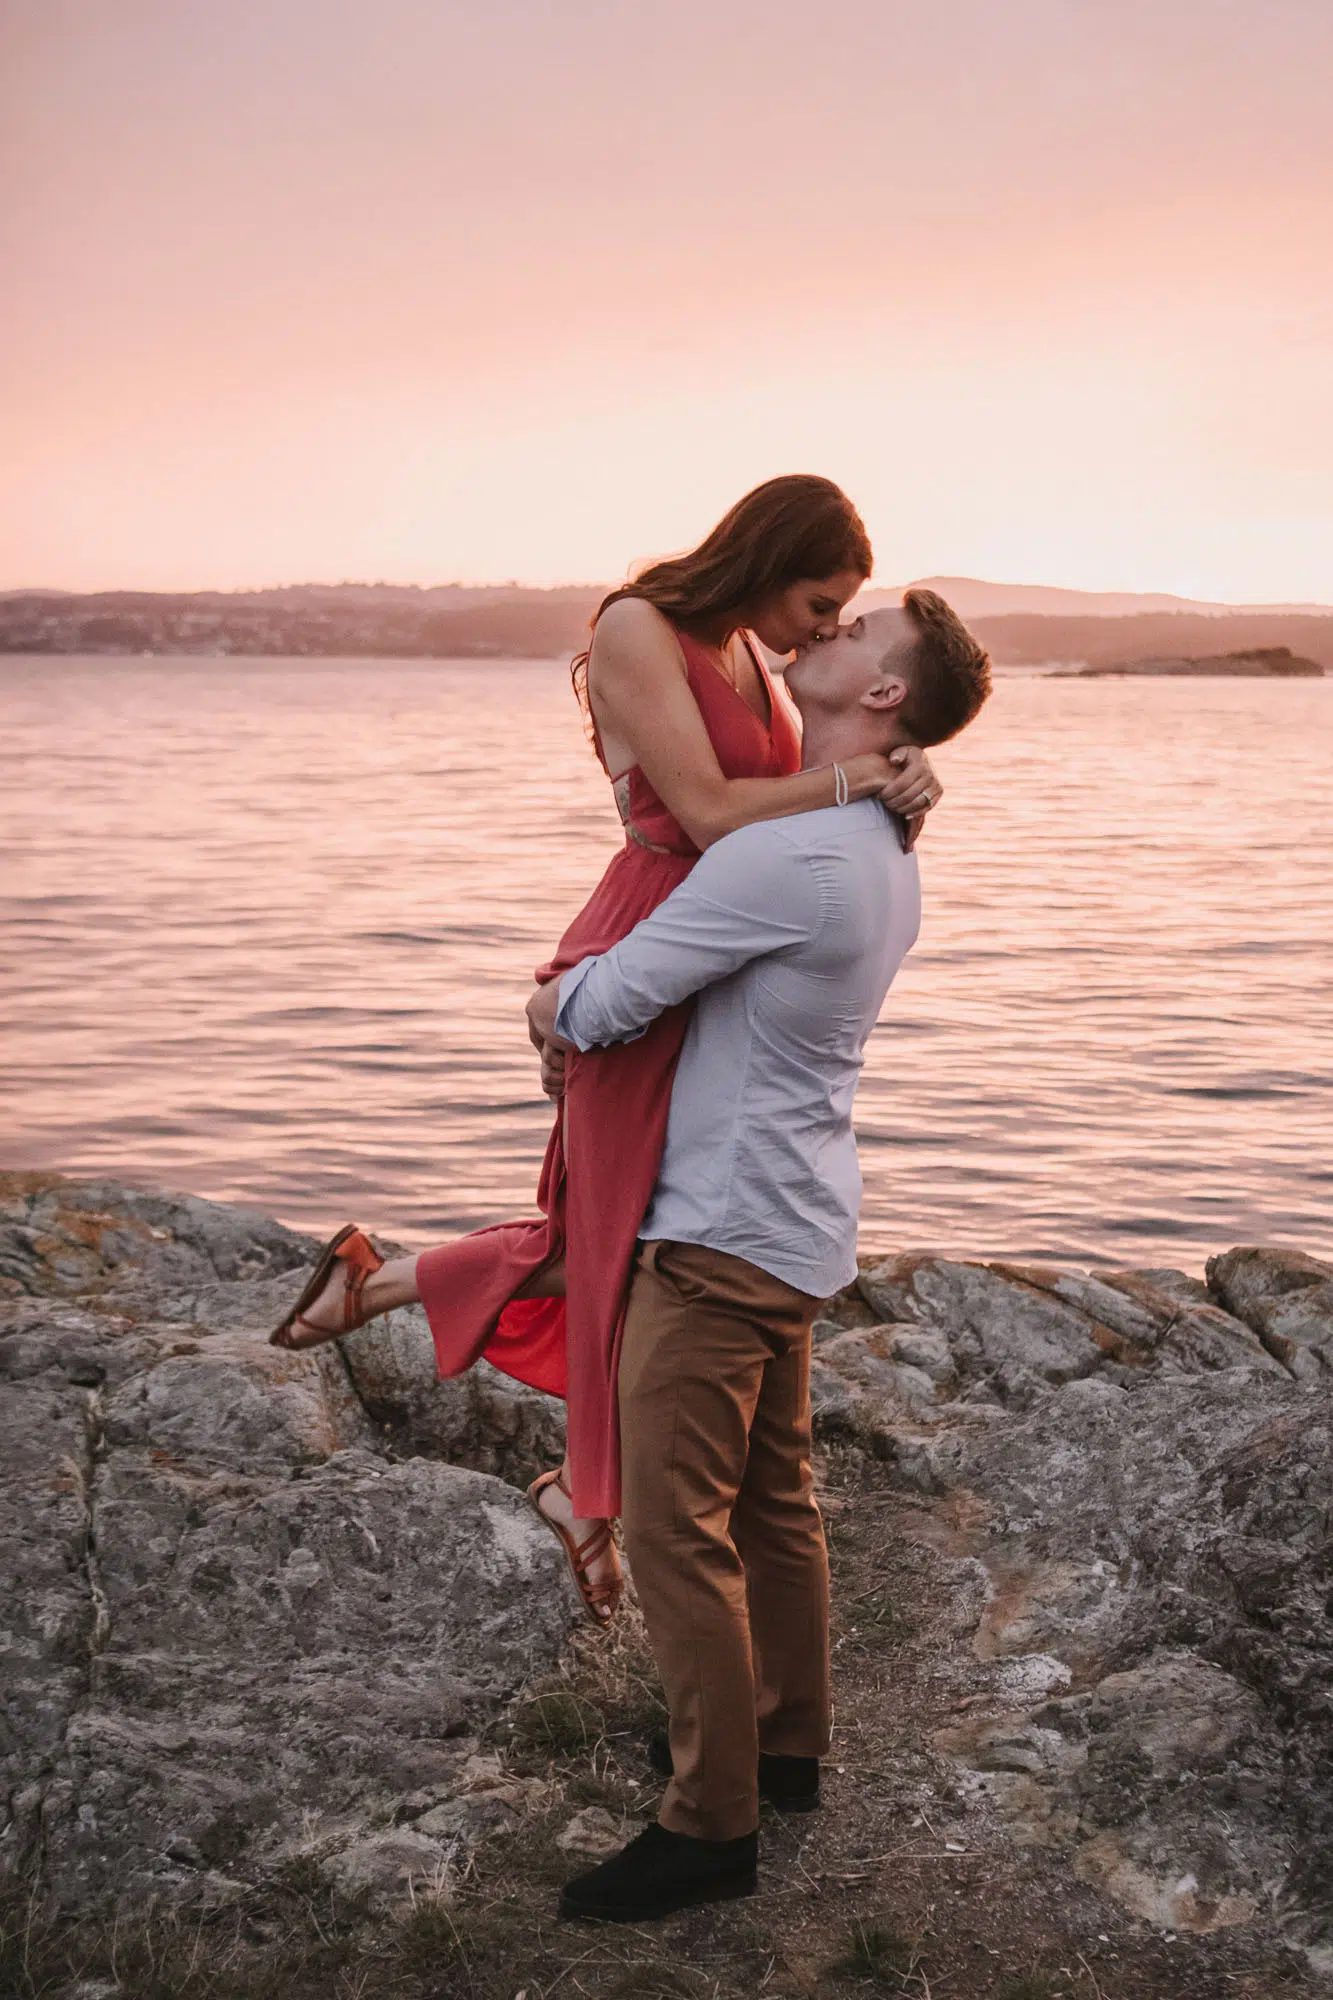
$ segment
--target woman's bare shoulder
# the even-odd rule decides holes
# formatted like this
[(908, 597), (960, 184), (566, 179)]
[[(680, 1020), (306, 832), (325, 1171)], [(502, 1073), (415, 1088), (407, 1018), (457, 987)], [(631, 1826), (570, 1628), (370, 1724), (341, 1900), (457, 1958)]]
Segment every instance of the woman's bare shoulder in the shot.
[(681, 671), (683, 659), (675, 629), (663, 613), (643, 598), (625, 597), (609, 606), (599, 617), (593, 638), (590, 665), (615, 667), (622, 664), (665, 664)]

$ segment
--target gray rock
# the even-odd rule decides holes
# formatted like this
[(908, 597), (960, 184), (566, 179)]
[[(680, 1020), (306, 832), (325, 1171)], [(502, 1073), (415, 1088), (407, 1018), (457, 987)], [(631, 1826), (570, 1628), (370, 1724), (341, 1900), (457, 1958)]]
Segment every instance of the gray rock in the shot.
[(1062, 1403), (1067, 1406), (1075, 1403), (1088, 1407), (1115, 1405), (1128, 1393), (1126, 1389), (1102, 1373), (1093, 1376), (1077, 1379), (1066, 1384), (1057, 1392)]
[(1275, 1372), (1275, 1361), (1250, 1327), (1241, 1319), (1220, 1309), (1200, 1283), (1181, 1279), (1180, 1274), (1166, 1274), (1179, 1282), (1161, 1282), (1163, 1274), (1124, 1271), (1107, 1275), (1099, 1290), (1104, 1294), (1122, 1293), (1142, 1314), (1149, 1326), (1138, 1342), (1146, 1355), (1189, 1374), (1244, 1365), (1270, 1374)]
[[(422, 1315), (409, 1312), (306, 1357), (278, 1354), (262, 1341), (311, 1264), (313, 1240), (221, 1204), (10, 1174), (0, 1189), (0, 1736), (0, 1879), (40, 1869), (48, 1897), (68, 1912), (185, 1894), (200, 1909), (226, 1907), (284, 1859), (312, 1857), (350, 1888), (392, 1898), (414, 1883), (446, 1896), (455, 1857), (551, 1803), (550, 1788), (477, 1753), (476, 1731), (512, 1693), (553, 1664), (579, 1611), (558, 1546), (496, 1469), (519, 1479), (560, 1452), (559, 1407), (487, 1370), (441, 1385)], [(910, 1515), (951, 1563), (949, 1677), (976, 1685), (986, 1712), (939, 1741), (1021, 1837), (1065, 1850), (1075, 1871), (1154, 1923), (1207, 1931), (1280, 1901), (1290, 1933), (1317, 1957), (1333, 1946), (1333, 1651), (1329, 1639), (1333, 1442), (1325, 1363), (1331, 1267), (1275, 1250), (1235, 1250), (1210, 1265), (1211, 1292), (1179, 1273), (974, 1264), (921, 1255), (868, 1260), (858, 1283), (824, 1308), (811, 1399), (822, 1434), (858, 1438), (915, 1497)], [(623, 1842), (626, 1829), (579, 1814), (568, 1851), (595, 1855)]]
[[(429, 1781), (445, 1783), (457, 1765), (449, 1738), (555, 1660), (574, 1612), (560, 1553), (518, 1495), (486, 1476), (421, 1460), (390, 1467), (362, 1452), (341, 1453), (305, 1476), (277, 1482), (156, 1466), (149, 1455), (113, 1452), (98, 1478), (92, 1516), (109, 1629), (92, 1661), (87, 1692), (67, 1724), (59, 1770), (70, 1778), (70, 1795), (43, 1828), (52, 1884), (64, 1904), (85, 1905), (113, 1888), (148, 1891), (169, 1845), (190, 1842), (207, 1864), (247, 1874), (291, 1838), (293, 1822), (369, 1810), (377, 1798)], [(96, 1837), (87, 1838), (79, 1807), (95, 1812)]]
[(810, 1389), (812, 1424), (816, 1436), (828, 1439), (851, 1435), (856, 1430), (856, 1404), (859, 1399), (837, 1371), (819, 1361), (812, 1361), (810, 1369)]
[(514, 1807), (495, 1795), (461, 1795), (434, 1807), (416, 1822), (418, 1829), (434, 1838), (458, 1845), (469, 1851), (489, 1836), (511, 1831), (518, 1819)]
[(1153, 1659), (1141, 1667), (1108, 1676), (1099, 1684), (1078, 1723), (1086, 1733), (1086, 1754), (1071, 1779), (1081, 1838), (1074, 1862), (1079, 1876), (1109, 1888), (1138, 1915), (1177, 1931), (1204, 1932), (1245, 1921), (1266, 1901), (1271, 1884), (1289, 1874), (1295, 1846), (1294, 1830), (1283, 1822), (1283, 1747), (1279, 1730), (1256, 1693), (1207, 1662), (1185, 1655)]
[(876, 1329), (885, 1339), (888, 1354), (895, 1361), (921, 1371), (941, 1390), (954, 1381), (957, 1373), (947, 1337), (941, 1332), (910, 1324)]
[[(876, 1317), (862, 1295), (858, 1279), (822, 1303), (818, 1314), (812, 1325), (812, 1338), (817, 1346), (822, 1339), (852, 1328), (873, 1324)], [(874, 1257), (864, 1260), (867, 1265), (882, 1261)]]
[(597, 1861), (618, 1853), (631, 1837), (632, 1829), (603, 1808), (591, 1806), (575, 1815), (556, 1838), (556, 1846), (564, 1853)]
[(446, 1846), (414, 1829), (403, 1828), (376, 1833), (355, 1842), (324, 1860), (324, 1870), (347, 1894), (365, 1893), (377, 1899), (399, 1899), (418, 1886), (447, 1900), (450, 1892), (450, 1853)]
[(166, 1294), (219, 1281), (251, 1281), (298, 1270), (311, 1261), (318, 1244), (255, 1210), (131, 1188), (116, 1182), (78, 1182), (47, 1174), (5, 1174), (0, 1192), (0, 1285), (12, 1295), (100, 1297), (156, 1310)]
[[(940, 1745), (977, 1773), (1024, 1838), (1068, 1847), (1075, 1870), (1154, 1923), (1198, 1932), (1244, 1921), (1280, 1891), (1293, 1937), (1317, 1949), (1333, 1931), (1333, 1900), (1323, 1858), (1333, 1849), (1333, 1647), (1328, 1643), (1329, 1519), (1333, 1509), (1333, 1413), (1325, 1396), (1248, 1366), (1194, 1377), (1156, 1376), (1131, 1395), (1092, 1395), (1093, 1383), (1078, 1384), (992, 1430), (949, 1430), (932, 1442), (932, 1475), (948, 1519), (957, 1520), (960, 1496), (979, 1523), (969, 1544), (990, 1582), (971, 1637), (975, 1653), (995, 1671), (1041, 1653), (1062, 1663), (1087, 1691), (1042, 1702), (995, 1677), (994, 1689), (1019, 1712), (947, 1732)], [(1079, 1756), (998, 1761), (986, 1746), (1047, 1728), (1061, 1733)]]
[(1269, 1246), (1239, 1247), (1207, 1261), (1208, 1286), (1227, 1310), (1254, 1329), (1266, 1348), (1295, 1374), (1313, 1379), (1333, 1366), (1333, 1266), (1300, 1252)]
[(979, 1772), (1019, 1773), (1036, 1778), (1056, 1779), (1082, 1759), (1084, 1752), (1069, 1743), (1059, 1730), (1038, 1724), (1025, 1717), (1010, 1717), (997, 1721), (989, 1720), (937, 1732), (934, 1743)]
[(904, 1413), (933, 1408), (935, 1401), (935, 1384), (926, 1372), (895, 1357), (889, 1336), (897, 1329), (872, 1328), (843, 1332), (821, 1348), (821, 1363), (875, 1398), (881, 1404)]
[(1068, 1688), (1072, 1678), (1071, 1670), (1064, 1662), (1047, 1653), (1012, 1653), (993, 1662), (989, 1678), (992, 1685), (1001, 1696), (1010, 1703), (1030, 1702), (1043, 1695), (1049, 1695)]
[[(477, 1787), (463, 1732), (555, 1662), (579, 1610), (558, 1546), (514, 1489), (483, 1473), (420, 1456), (391, 1463), (334, 1344), (307, 1355), (286, 1355), (241, 1328), (268, 1328), (308, 1264), (311, 1244), (265, 1221), (249, 1249), (245, 1212), (127, 1192), (30, 1176), (2, 1179), (8, 1301), (0, 1309), (0, 1686), (6, 1718), (0, 1769), (9, 1808), (0, 1838), (0, 1878), (19, 1879), (39, 1864), (52, 1903), (68, 1912), (186, 1892), (202, 1907), (239, 1894), (275, 1861), (336, 1837), (341, 1850), (368, 1840), (390, 1868), (372, 1821), (408, 1793), (428, 1787), (432, 1807)], [(418, 1855), (448, 1852), (423, 1832)], [(470, 1814), (512, 1812), (479, 1802)]]
[(1205, 1281), (1166, 1267), (1124, 1267), (1104, 1270), (1098, 1274), (1102, 1282), (1113, 1287), (1123, 1287), (1133, 1295), (1134, 1285), (1145, 1284), (1180, 1305), (1212, 1306), (1214, 1302)]
[(1095, 1371), (1115, 1339), (1103, 1330), (1105, 1344), (1099, 1344), (1097, 1326), (1077, 1304), (1067, 1303), (1028, 1281), (1018, 1267), (991, 1267), (911, 1253), (892, 1258), (863, 1272), (859, 1282), (865, 1300), (884, 1321), (913, 1321), (945, 1335), (959, 1377), (966, 1382), (987, 1384), (1004, 1404), (1025, 1409), (1053, 1386)]
[(349, 1384), (336, 1347), (323, 1347), (306, 1354), (283, 1352), (251, 1337), (223, 1334), (190, 1353), (173, 1352), (127, 1381), (105, 1400), (104, 1435), (108, 1448), (145, 1449), (196, 1467), (284, 1475), (297, 1466), (318, 1464), (339, 1450), (353, 1446), (374, 1449), (379, 1436)]
[(363, 1406), (392, 1439), (396, 1449), (446, 1459), (526, 1485), (541, 1470), (562, 1460), (565, 1440), (564, 1403), (508, 1377), (482, 1360), (460, 1377), (438, 1379), (432, 1338), (424, 1312), (415, 1306), (383, 1317), (340, 1342), (349, 1375)]
[[(1024, 1411), (1067, 1383), (1101, 1373), (1125, 1388), (1158, 1372), (1193, 1375), (1241, 1366), (1272, 1375), (1280, 1365), (1247, 1323), (1220, 1308), (1203, 1288), (1175, 1273), (1175, 1283), (1162, 1283), (1162, 1273), (1118, 1272), (1101, 1277), (1060, 1267), (959, 1263), (921, 1253), (906, 1253), (865, 1266), (858, 1281), (862, 1298), (887, 1320), (915, 1322), (926, 1372), (958, 1400), (990, 1399), (1007, 1408)], [(894, 1357), (911, 1361), (911, 1331), (901, 1326), (891, 1333)], [(835, 1365), (846, 1335), (825, 1340), (820, 1356)], [(952, 1374), (944, 1374), (939, 1342), (944, 1342)]]

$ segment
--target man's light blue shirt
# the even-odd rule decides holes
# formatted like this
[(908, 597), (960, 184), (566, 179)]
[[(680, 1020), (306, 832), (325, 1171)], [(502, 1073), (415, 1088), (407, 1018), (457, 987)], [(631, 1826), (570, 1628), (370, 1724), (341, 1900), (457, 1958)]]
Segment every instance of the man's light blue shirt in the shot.
[(854, 1279), (861, 1178), (850, 1116), (865, 1045), (898, 967), (918, 935), (921, 896), (916, 858), (902, 849), (898, 822), (874, 800), (748, 825), (711, 846), (672, 895), (608, 953), (586, 959), (562, 977), (556, 1032), (582, 1050), (635, 1039), (665, 1008), (698, 994), (674, 1081), (666, 1141), (657, 1183), (638, 1235), (706, 1246), (741, 1257), (806, 1293), (823, 1298)]

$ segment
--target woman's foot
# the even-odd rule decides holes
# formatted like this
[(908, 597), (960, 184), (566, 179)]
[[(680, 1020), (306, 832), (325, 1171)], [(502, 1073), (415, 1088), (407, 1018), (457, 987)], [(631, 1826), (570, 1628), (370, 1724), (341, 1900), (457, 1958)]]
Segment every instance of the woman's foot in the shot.
[(566, 1478), (565, 1466), (540, 1476), (527, 1490), (533, 1506), (562, 1541), (588, 1615), (600, 1626), (606, 1626), (614, 1616), (623, 1593), (623, 1571), (609, 1521), (576, 1517)]
[(415, 1258), (398, 1259), (386, 1264), (367, 1236), (353, 1225), (347, 1225), (325, 1246), (313, 1272), (291, 1312), (270, 1336), (270, 1343), (291, 1351), (312, 1348), (353, 1330), (379, 1314), (416, 1299)]

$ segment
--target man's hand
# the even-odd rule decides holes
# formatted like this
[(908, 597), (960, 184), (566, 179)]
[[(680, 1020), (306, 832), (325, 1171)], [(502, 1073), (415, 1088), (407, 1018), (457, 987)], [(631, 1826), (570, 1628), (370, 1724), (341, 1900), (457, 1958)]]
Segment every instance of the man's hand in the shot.
[(561, 1097), (564, 1093), (566, 1052), (573, 1046), (555, 1035), (555, 1023), (559, 1005), (559, 980), (553, 979), (536, 987), (526, 1006), (530, 1038), (541, 1058), (541, 1083), (544, 1094), (553, 1099)]

